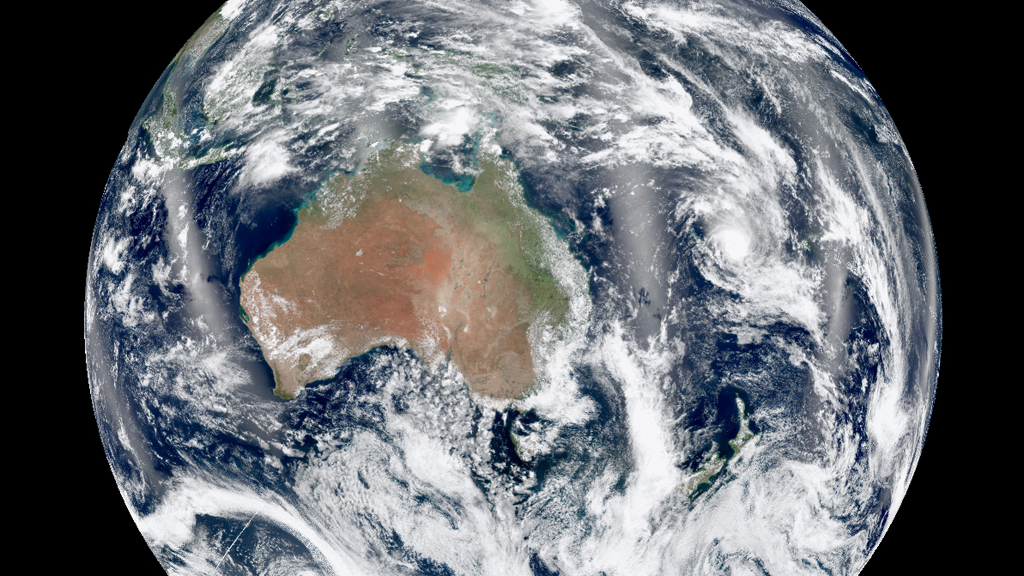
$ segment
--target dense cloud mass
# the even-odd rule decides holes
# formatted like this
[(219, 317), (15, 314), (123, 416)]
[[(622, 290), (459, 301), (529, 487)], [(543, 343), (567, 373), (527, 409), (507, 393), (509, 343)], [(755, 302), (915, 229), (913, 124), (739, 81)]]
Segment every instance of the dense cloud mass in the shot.
[[(96, 224), (86, 295), (86, 337), (92, 396), (100, 430), (117, 483), (143, 535), (169, 574), (856, 574), (862, 569), (900, 506), (924, 441), (938, 373), (940, 303), (932, 235), (917, 178), (902, 140), (874, 89), (839, 43), (802, 4), (786, 2), (284, 2), (231, 0), (186, 44), (144, 105), (109, 179)], [(301, 206), (398, 146), (417, 151), (428, 175), (468, 188), (488, 161), (508, 167), (506, 193), (543, 227), (540, 258), (565, 293), (568, 312), (560, 329), (530, 336), (536, 381), (526, 396), (509, 400), (475, 393), (454, 362), (427, 362), (408, 347), (390, 344), (342, 362), (339, 370), (286, 401), (273, 396), (274, 375), (239, 311), (241, 278), (255, 261), (288, 238)]]

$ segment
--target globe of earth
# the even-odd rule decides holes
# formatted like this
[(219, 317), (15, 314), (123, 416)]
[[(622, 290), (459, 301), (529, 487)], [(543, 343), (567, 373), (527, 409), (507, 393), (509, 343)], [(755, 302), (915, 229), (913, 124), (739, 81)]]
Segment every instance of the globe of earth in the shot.
[(932, 232), (917, 177), (901, 137), (871, 84), (832, 34), (799, 2), (343, 1), (230, 0), (179, 51), (145, 102), (110, 175), (96, 221), (86, 287), (85, 340), (94, 411), (114, 479), (139, 530), (168, 574), (505, 575), (858, 574), (894, 519), (921, 453), (935, 393), (940, 347), (940, 298)]

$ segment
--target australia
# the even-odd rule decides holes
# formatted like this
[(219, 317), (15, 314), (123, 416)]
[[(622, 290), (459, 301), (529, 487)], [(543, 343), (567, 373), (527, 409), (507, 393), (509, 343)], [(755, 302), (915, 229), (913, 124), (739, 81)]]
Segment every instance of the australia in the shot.
[(508, 190), (509, 167), (497, 160), (483, 161), (471, 188), (466, 193), (421, 171), (418, 150), (400, 146), (378, 152), (355, 176), (334, 175), (298, 213), (298, 221), (290, 237), (251, 264), (240, 284), (242, 315), (274, 373), (276, 395), (291, 399), (308, 383), (332, 377), (343, 363), (384, 344), (409, 348), (432, 368), (451, 361), (473, 392), (498, 399), (519, 398), (533, 386), (536, 378), (533, 338), (539, 329), (560, 323), (567, 313), (568, 298), (543, 258), (543, 244), (525, 203)]

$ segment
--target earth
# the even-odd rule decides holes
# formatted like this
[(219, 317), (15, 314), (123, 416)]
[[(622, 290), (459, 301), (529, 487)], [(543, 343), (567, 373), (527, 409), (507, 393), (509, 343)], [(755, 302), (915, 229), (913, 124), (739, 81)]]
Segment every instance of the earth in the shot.
[(94, 411), (114, 479), (142, 535), (168, 574), (856, 574), (865, 567), (904, 498), (922, 449), (935, 393), (941, 332), (938, 272), (924, 199), (905, 145), (873, 87), (833, 35), (801, 4), (343, 3), (226, 3), (177, 54), (139, 112), (108, 182), (96, 223), (86, 291), (86, 345)]

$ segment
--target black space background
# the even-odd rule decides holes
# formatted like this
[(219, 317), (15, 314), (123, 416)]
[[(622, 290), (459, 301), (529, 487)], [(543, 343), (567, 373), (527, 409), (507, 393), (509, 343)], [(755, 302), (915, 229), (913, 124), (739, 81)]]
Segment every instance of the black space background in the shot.
[[(937, 13), (934, 3), (842, 2), (805, 2), (853, 56), (882, 97), (914, 161), (932, 220), (939, 258), (944, 312), (942, 365), (938, 393), (925, 447), (908, 493), (890, 529), (862, 575), (945, 574), (963, 560), (984, 553), (980, 541), (996, 529), (974, 516), (980, 488), (995, 456), (972, 457), (985, 441), (971, 435), (974, 408), (995, 398), (982, 392), (981, 376), (970, 368), (978, 335), (968, 324), (980, 311), (966, 300), (981, 279), (970, 274), (961, 248), (971, 208), (964, 200), (986, 192), (966, 186), (976, 151), (964, 149), (972, 134), (970, 116), (960, 113), (970, 92), (986, 89), (979, 70), (962, 64), (966, 43), (962, 30), (972, 28), (960, 13)], [(44, 145), (69, 162), (42, 175), (44, 183), (58, 176), (70, 209), (61, 217), (60, 258), (66, 258), (61, 279), (68, 287), (60, 330), (67, 333), (60, 407), (48, 461), (59, 457), (62, 464), (37, 484), (48, 526), (38, 556), (49, 573), (60, 574), (92, 568), (107, 574), (164, 574), (132, 522), (109, 471), (91, 409), (81, 336), (81, 305), (93, 225), (106, 179), (141, 104), (175, 53), (220, 3), (137, 3), (124, 12), (104, 3), (79, 3), (63, 11), (56, 57), (40, 63), (47, 78), (37, 82), (58, 94), (47, 108), (57, 124), (50, 129)]]

